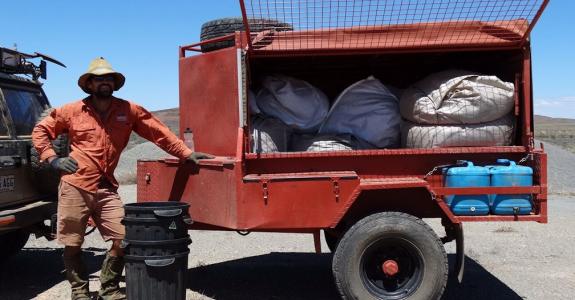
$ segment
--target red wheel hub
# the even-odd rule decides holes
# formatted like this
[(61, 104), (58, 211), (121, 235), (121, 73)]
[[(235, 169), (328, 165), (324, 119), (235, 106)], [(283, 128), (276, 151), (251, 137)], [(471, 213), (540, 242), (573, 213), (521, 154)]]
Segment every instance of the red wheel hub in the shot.
[(392, 276), (396, 275), (399, 271), (399, 267), (396, 261), (392, 260), (386, 260), (382, 265), (382, 271), (388, 276)]

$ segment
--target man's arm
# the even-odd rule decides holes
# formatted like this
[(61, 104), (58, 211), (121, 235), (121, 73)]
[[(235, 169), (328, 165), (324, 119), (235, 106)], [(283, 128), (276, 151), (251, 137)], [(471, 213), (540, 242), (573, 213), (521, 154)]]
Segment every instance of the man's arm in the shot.
[(62, 109), (58, 108), (53, 110), (49, 115), (39, 122), (34, 128), (32, 132), (32, 142), (34, 147), (40, 156), (40, 160), (50, 163), (57, 158), (57, 155), (53, 148), (51, 141), (68, 129), (68, 125)]
[(209, 158), (213, 158), (213, 156), (197, 152), (194, 152), (186, 146), (182, 140), (178, 138), (175, 134), (171, 132), (169, 128), (149, 112), (140, 106), (132, 104), (132, 113), (136, 115), (136, 120), (134, 123), (133, 130), (139, 135), (152, 142), (171, 155), (184, 159), (188, 159), (197, 163), (197, 159)]

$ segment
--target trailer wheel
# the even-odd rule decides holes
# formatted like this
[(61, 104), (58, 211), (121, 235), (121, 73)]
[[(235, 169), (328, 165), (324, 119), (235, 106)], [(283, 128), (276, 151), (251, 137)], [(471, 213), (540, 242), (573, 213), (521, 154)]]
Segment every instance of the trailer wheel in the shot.
[[(244, 30), (243, 18), (239, 17), (233, 18), (225, 18), (213, 20), (205, 23), (201, 26), (200, 40), (203, 41), (228, 35), (238, 31)], [(293, 26), (287, 23), (283, 23), (276, 20), (262, 19), (250, 19), (249, 21), (251, 34), (271, 29), (279, 31), (289, 31), (293, 30)], [(232, 40), (227, 40), (214, 43), (205, 44), (201, 46), (202, 52), (208, 52), (233, 46), (236, 42)]]
[(440, 240), (430, 227), (420, 219), (408, 214), (396, 212), (384, 212), (371, 215), (359, 221), (348, 230), (340, 241), (334, 256), (332, 268), (336, 284), (343, 299), (440, 299), (447, 282), (448, 270), (448, 264), (446, 252)]

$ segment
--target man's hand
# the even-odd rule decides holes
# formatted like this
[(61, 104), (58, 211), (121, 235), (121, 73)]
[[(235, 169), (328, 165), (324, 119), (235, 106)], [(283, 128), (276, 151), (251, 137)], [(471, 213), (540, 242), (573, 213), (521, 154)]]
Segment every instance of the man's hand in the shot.
[(75, 173), (78, 169), (78, 164), (73, 158), (69, 157), (63, 157), (61, 158), (56, 158), (51, 161), (50, 164), (54, 169), (68, 173)]
[(206, 153), (198, 152), (193, 152), (187, 159), (188, 161), (192, 161), (196, 164), (198, 164), (200, 159), (212, 159), (216, 157), (214, 156)]

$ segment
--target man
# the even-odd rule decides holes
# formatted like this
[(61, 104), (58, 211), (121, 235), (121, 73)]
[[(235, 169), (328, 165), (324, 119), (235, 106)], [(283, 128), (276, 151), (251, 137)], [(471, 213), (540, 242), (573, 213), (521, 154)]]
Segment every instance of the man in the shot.
[[(78, 84), (89, 96), (84, 99), (56, 109), (35, 127), (32, 134), (33, 144), (43, 160), (64, 174), (61, 179), (59, 190), (57, 240), (65, 246), (63, 255), (67, 278), (72, 287), (72, 299), (90, 299), (88, 277), (81, 258), (81, 249), (88, 220), (91, 216), (105, 241), (112, 241), (112, 245), (104, 260), (100, 276), (101, 286), (99, 293), (100, 299), (124, 299), (125, 295), (119, 291), (119, 282), (124, 265), (122, 249), (120, 245), (126, 231), (121, 222), (124, 215), (123, 204), (117, 193), (118, 184), (113, 174), (122, 151), (127, 144), (132, 131), (153, 142), (171, 155), (197, 163), (199, 159), (214, 158), (211, 155), (192, 151), (163, 124), (150, 113), (138, 105), (112, 96), (113, 92), (118, 90), (124, 85), (125, 77), (120, 73), (114, 71), (109, 63), (101, 57), (91, 62), (88, 71), (79, 78)], [(58, 157), (53, 149), (50, 141), (64, 132), (68, 133), (71, 149), (70, 157)]]

